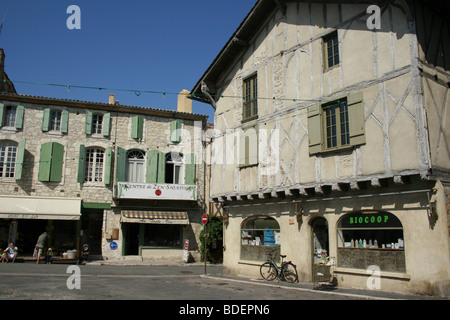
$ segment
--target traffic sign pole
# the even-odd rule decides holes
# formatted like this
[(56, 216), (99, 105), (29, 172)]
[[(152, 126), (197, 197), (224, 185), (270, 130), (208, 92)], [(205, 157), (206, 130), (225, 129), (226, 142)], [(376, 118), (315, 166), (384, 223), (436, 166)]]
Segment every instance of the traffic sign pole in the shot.
[(204, 270), (205, 276), (207, 273), (207, 265), (206, 261), (207, 257), (206, 251), (207, 253), (207, 224), (209, 220), (209, 216), (207, 214), (203, 214), (202, 217), (202, 222), (204, 226)]

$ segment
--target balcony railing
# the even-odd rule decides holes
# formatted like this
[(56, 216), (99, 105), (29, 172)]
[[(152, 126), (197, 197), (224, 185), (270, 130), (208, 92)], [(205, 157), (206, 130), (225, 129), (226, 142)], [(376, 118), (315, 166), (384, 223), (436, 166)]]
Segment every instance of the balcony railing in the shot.
[(114, 189), (114, 197), (117, 199), (142, 199), (165, 200), (189, 200), (193, 201), (197, 200), (197, 185), (168, 184), (150, 183), (117, 182)]

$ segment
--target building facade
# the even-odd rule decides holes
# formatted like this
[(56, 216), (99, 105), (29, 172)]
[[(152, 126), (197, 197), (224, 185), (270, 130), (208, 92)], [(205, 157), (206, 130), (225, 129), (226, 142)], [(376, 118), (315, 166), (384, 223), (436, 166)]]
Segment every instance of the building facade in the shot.
[(0, 238), (4, 243), (15, 241), (21, 256), (31, 256), (38, 236), (46, 230), (49, 236), (49, 246), (59, 255), (70, 250), (80, 250), (81, 245), (86, 242), (90, 245), (92, 255), (105, 259), (126, 259), (183, 261), (184, 240), (189, 240), (189, 247), (195, 260), (199, 244), (199, 234), (202, 225), (201, 216), (204, 212), (204, 150), (202, 143), (206, 125), (206, 116), (192, 114), (192, 101), (186, 98), (186, 94), (179, 94), (185, 109), (175, 111), (125, 106), (119, 104), (111, 94), (109, 103), (97, 103), (28, 96), (11, 93), (1, 93), (0, 100)]
[(215, 111), (211, 176), (211, 200), (221, 204), (224, 211), (224, 273), (259, 276), (259, 267), (272, 251), (285, 255), (297, 265), (300, 281), (314, 281), (316, 267), (331, 261), (338, 286), (368, 289), (373, 274), (378, 276), (375, 288), (380, 290), (448, 296), (450, 282), (448, 201), (450, 161), (448, 84), (450, 65), (450, 49), (443, 39), (448, 39), (448, 9), (439, 2), (397, 1), (386, 3), (379, 1), (284, 1), (259, 0), (192, 90), (192, 99), (211, 104)]

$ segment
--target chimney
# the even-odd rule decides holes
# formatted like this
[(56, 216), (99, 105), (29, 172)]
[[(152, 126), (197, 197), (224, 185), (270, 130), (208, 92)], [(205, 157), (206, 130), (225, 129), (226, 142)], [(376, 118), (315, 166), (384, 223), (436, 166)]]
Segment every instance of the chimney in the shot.
[(110, 94), (109, 97), (109, 104), (113, 104), (114, 106), (115, 102), (115, 98), (114, 94)]
[(188, 90), (184, 89), (178, 94), (177, 109), (178, 112), (192, 113), (192, 100), (188, 98), (188, 96), (190, 93)]

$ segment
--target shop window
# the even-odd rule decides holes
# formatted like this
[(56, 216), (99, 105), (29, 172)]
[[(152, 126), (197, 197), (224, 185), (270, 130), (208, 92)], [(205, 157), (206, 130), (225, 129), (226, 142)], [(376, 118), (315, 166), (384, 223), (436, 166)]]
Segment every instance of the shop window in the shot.
[(173, 225), (151, 224), (145, 224), (144, 231), (144, 247), (174, 248), (182, 248), (182, 225)]
[(249, 218), (248, 218), (242, 223), (241, 230), (241, 259), (246, 260), (250, 260), (263, 261), (267, 259), (267, 254), (275, 250), (278, 255), (280, 251), (280, 228), (278, 222), (273, 218), (266, 216), (254, 216)]
[(345, 215), (339, 220), (337, 233), (338, 237), (338, 267), (349, 268), (366, 269), (372, 265), (379, 266), (382, 271), (402, 272), (406, 271), (405, 264), (405, 256), (404, 251), (405, 247), (402, 223), (396, 216), (391, 213), (383, 211), (355, 211)]

